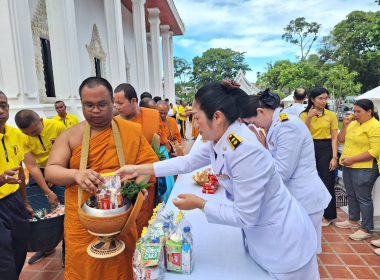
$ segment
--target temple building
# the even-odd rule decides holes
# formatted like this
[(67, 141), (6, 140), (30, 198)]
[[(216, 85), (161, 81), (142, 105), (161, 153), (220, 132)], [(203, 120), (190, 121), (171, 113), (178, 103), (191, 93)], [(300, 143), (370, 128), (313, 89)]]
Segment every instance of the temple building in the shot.
[(173, 57), (173, 37), (185, 34), (185, 26), (172, 0), (16, 0), (0, 0), (0, 36), (2, 42), (0, 46), (0, 90), (7, 94), (10, 106), (10, 115), (9, 124), (14, 126), (14, 115), (21, 109), (27, 108), (36, 111), (41, 117), (48, 118), (55, 116), (54, 101), (62, 100), (67, 104), (68, 112), (83, 118), (78, 90), (81, 81), (91, 76), (99, 76), (107, 79), (113, 87), (126, 82), (134, 86), (138, 94), (147, 91), (154, 96), (169, 98), (171, 102), (175, 102)]

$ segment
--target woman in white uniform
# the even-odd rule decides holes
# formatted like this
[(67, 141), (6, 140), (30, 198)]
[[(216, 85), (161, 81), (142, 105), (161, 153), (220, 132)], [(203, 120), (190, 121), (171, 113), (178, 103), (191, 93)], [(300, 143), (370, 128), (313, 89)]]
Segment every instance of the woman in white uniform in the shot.
[(280, 99), (277, 94), (266, 90), (260, 95), (253, 95), (249, 96), (249, 105), (241, 109), (240, 118), (247, 124), (254, 124), (255, 126), (263, 128), (266, 132), (266, 138), (262, 133), (258, 133), (254, 128), (251, 129), (256, 135), (258, 139), (270, 152), (275, 159), (275, 163), (278, 171), (284, 183), (294, 198), (304, 207), (310, 218), (316, 230), (318, 242), (317, 254), (322, 253), (321, 242), (322, 235), (321, 232), (321, 224), (324, 211), (332, 198), (318, 175), (316, 168), (313, 140), (307, 127), (298, 117), (284, 113), (280, 113)]
[(210, 140), (189, 155), (175, 158), (157, 163), (137, 166), (125, 166), (116, 172), (122, 176), (122, 180), (133, 177), (137, 174), (154, 174), (158, 176), (166, 176), (181, 173), (187, 173), (211, 163), (215, 174), (227, 175), (218, 181), (225, 189), (227, 198), (234, 202), (231, 206), (205, 200), (192, 194), (182, 194), (172, 201), (179, 209), (184, 210), (201, 209), (205, 214), (209, 222), (238, 227), (242, 229), (246, 244), (253, 259), (276, 279), (283, 280), (314, 280), (319, 279), (318, 267), (316, 257), (317, 240), (314, 228), (305, 210), (291, 195), (283, 183), (271, 155), (258, 141), (247, 127), (237, 122), (240, 108), (248, 103), (248, 95), (240, 89), (228, 89), (219, 83), (212, 83), (202, 87), (197, 93), (193, 105), (193, 111), (195, 119), (195, 124), (204, 140)]

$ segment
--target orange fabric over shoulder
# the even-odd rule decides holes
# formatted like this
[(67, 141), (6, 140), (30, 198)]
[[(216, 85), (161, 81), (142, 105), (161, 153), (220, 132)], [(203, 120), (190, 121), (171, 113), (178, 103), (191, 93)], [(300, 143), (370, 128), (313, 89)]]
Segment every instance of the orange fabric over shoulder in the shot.
[[(182, 143), (182, 138), (175, 119), (171, 117), (167, 117), (167, 119), (170, 123), (173, 135), (174, 140), (176, 140), (179, 142), (177, 143)], [(166, 134), (168, 139), (171, 140), (171, 135), (169, 127), (166, 121), (164, 122), (163, 123), (165, 131)]]
[(196, 138), (199, 134), (199, 132), (197, 128), (195, 128), (194, 123), (195, 118), (193, 116), (192, 125), (192, 132), (191, 136)]
[[(98, 259), (90, 257), (87, 253), (87, 246), (97, 238), (89, 234), (79, 221), (78, 216), (78, 184), (67, 186), (65, 193), (65, 209), (64, 234), (66, 246), (66, 262), (64, 278), (66, 280), (90, 279), (115, 280), (126, 280), (133, 279), (132, 262), (133, 255), (138, 235), (136, 226), (134, 226), (128, 234), (119, 238), (126, 243), (126, 248), (120, 255), (106, 259)], [(150, 163), (158, 161), (157, 157), (147, 141), (142, 134), (140, 126), (121, 119), (114, 119), (119, 128), (121, 135), (126, 164), (139, 164)], [(101, 173), (114, 171), (120, 167), (119, 164), (111, 127), (110, 127), (91, 137), (87, 167)], [(69, 169), (79, 169), (81, 150), (81, 145), (79, 145), (72, 150), (72, 154), (69, 165)], [(92, 195), (85, 192), (82, 196), (86, 199)]]

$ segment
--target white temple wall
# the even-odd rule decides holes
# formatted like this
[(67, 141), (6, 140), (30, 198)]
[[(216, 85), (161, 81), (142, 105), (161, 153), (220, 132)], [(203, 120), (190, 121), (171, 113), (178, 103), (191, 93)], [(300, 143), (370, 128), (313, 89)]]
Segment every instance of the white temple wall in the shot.
[[(122, 15), (123, 25), (124, 45), (125, 53), (130, 66), (129, 71), (129, 75), (128, 81), (135, 89), (139, 96), (137, 81), (137, 72), (136, 63), (137, 65), (136, 57), (135, 40), (134, 36), (133, 23), (133, 16), (131, 12), (122, 4)], [(127, 69), (127, 64), (126, 67)]]
[(81, 81), (91, 76), (94, 76), (93, 70), (94, 64), (94, 58), (90, 58), (88, 50), (85, 45), (90, 46), (92, 38), (94, 25), (95, 24), (97, 28), (102, 49), (103, 49), (106, 56), (105, 62), (101, 70), (103, 78), (107, 78), (107, 70), (110, 66), (107, 57), (108, 50), (107, 47), (107, 32), (103, 0), (82, 0), (78, 1), (75, 1), (75, 12), (77, 31), (79, 56), (81, 69)]

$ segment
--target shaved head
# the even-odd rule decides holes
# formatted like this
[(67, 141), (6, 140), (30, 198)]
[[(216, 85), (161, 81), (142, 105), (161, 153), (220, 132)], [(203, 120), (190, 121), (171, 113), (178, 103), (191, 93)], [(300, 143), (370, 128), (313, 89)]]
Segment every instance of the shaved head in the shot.
[(7, 101), (7, 97), (5, 93), (1, 91), (0, 90), (0, 95), (4, 96)]
[(150, 108), (153, 109), (157, 109), (157, 105), (156, 103), (153, 99), (146, 97), (142, 99), (140, 103), (140, 107)]
[(15, 119), (16, 125), (21, 129), (25, 129), (29, 127), (32, 123), (38, 123), (40, 120), (40, 118), (38, 114), (31, 110), (21, 110), (16, 114)]
[(157, 102), (157, 107), (160, 108), (162, 106), (168, 107), (167, 108), (169, 111), (169, 106), (167, 102), (162, 100), (161, 100)]
[(162, 100), (157, 102), (157, 108), (159, 112), (162, 122), (166, 122), (166, 118), (168, 114), (169, 110), (169, 106), (167, 102)]

